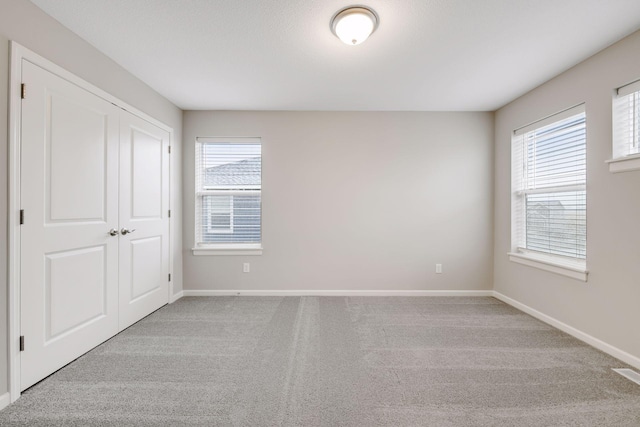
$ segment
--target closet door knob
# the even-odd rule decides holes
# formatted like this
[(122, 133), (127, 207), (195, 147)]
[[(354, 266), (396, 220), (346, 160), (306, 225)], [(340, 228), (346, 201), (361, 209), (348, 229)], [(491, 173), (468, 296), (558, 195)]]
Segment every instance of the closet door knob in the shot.
[(132, 229), (130, 230), (126, 228), (122, 228), (120, 232), (121, 232), (122, 235), (124, 235), (135, 232), (136, 230), (137, 229)]
[(109, 231), (109, 235), (111, 236), (115, 236), (119, 234), (119, 231), (117, 229), (113, 228)]

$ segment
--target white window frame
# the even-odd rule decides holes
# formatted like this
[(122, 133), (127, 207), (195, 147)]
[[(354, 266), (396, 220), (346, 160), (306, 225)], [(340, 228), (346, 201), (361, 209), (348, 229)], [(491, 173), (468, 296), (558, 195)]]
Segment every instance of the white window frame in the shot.
[(626, 104), (630, 102), (640, 103), (640, 80), (638, 80), (614, 90), (612, 105), (612, 125), (613, 130), (612, 147), (612, 159), (605, 161), (608, 163), (610, 172), (615, 173), (640, 170), (640, 140), (636, 139), (640, 133), (640, 129), (636, 128), (631, 128), (631, 136), (628, 129), (622, 129), (619, 123), (623, 120), (620, 116), (621, 112), (632, 116), (627, 118), (632, 121), (637, 125), (640, 119), (637, 116), (639, 110), (638, 107), (628, 109)]
[[(585, 104), (580, 104), (515, 130), (512, 134), (512, 197), (511, 201), (512, 213), (511, 235), (512, 239), (511, 250), (507, 255), (510, 261), (586, 282), (588, 277), (588, 271), (586, 267), (586, 260), (539, 252), (522, 247), (525, 240), (524, 234), (525, 230), (524, 222), (524, 200), (527, 194), (533, 194), (541, 191), (535, 190), (523, 191), (520, 187), (524, 177), (522, 163), (525, 155), (522, 147), (517, 147), (516, 137), (529, 132), (563, 120), (575, 115), (585, 112)], [(544, 193), (586, 190), (586, 184), (561, 187), (556, 187), (552, 189), (544, 189)]]
[[(204, 195), (220, 195), (231, 196), (230, 208), (231, 210), (231, 226), (229, 230), (216, 231), (215, 234), (233, 233), (233, 196), (257, 194), (261, 194), (261, 186), (247, 186), (246, 189), (235, 191), (231, 189), (210, 189), (204, 188), (199, 191), (199, 182), (198, 184), (200, 145), (202, 143), (262, 144), (261, 137), (197, 137), (195, 145), (195, 154), (194, 158), (195, 162), (194, 174), (196, 178), (195, 187), (196, 190), (194, 208), (195, 208), (194, 237), (195, 245), (192, 249), (193, 255), (200, 256), (221, 255), (230, 256), (243, 256), (262, 255), (263, 249), (261, 240), (260, 243), (214, 243), (216, 244), (198, 242), (198, 238), (199, 234), (197, 216), (200, 215), (199, 202)], [(210, 218), (207, 218), (207, 227), (210, 220)]]

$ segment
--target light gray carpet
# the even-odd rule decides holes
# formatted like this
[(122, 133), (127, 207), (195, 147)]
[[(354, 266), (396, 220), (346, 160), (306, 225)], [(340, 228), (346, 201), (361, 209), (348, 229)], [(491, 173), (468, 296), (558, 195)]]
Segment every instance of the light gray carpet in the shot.
[(0, 425), (58, 426), (148, 426), (153, 425), (268, 426), (640, 426), (640, 386), (610, 370), (626, 365), (492, 298), (432, 297), (189, 297), (161, 309), (25, 392), (17, 402), (0, 413)]

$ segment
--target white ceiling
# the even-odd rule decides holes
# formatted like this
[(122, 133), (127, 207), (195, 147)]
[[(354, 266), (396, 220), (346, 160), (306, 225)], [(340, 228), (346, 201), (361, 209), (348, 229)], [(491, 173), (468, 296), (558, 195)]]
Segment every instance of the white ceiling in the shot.
[(458, 111), (491, 111), (500, 107), (625, 36), (640, 28), (640, 0), (364, 0), (364, 4), (374, 9), (380, 17), (380, 26), (369, 40), (358, 46), (345, 46), (330, 32), (329, 21), (335, 12), (352, 3), (348, 0), (31, 0), (39, 7), (183, 109), (291, 110)]

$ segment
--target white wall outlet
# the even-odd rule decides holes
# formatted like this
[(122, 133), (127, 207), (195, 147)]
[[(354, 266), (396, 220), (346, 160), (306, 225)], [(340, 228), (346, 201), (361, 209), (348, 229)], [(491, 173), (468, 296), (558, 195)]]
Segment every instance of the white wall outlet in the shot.
[(250, 263), (243, 263), (243, 272), (245, 273), (249, 273), (250, 271)]
[(442, 272), (442, 264), (436, 264), (435, 268), (435, 272), (438, 274), (441, 274)]

